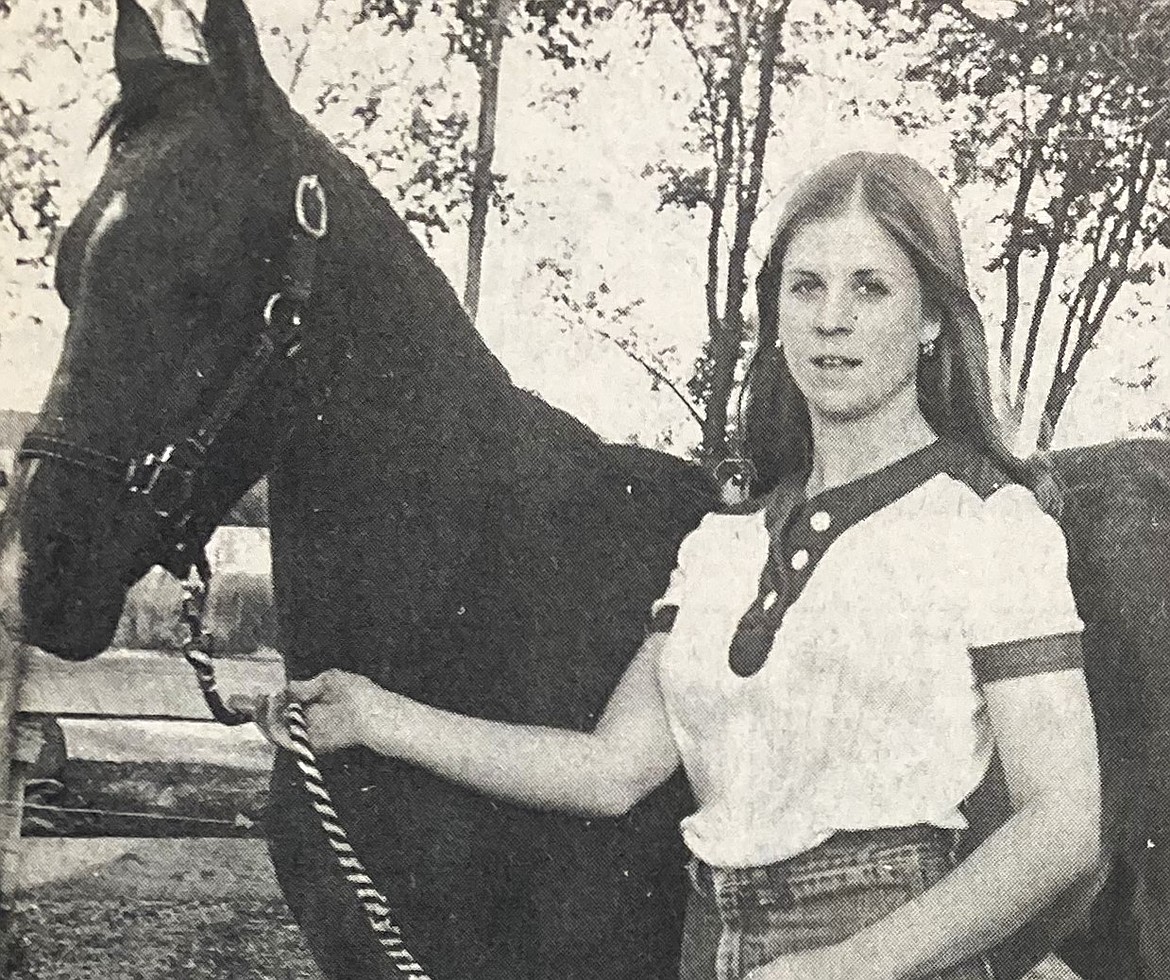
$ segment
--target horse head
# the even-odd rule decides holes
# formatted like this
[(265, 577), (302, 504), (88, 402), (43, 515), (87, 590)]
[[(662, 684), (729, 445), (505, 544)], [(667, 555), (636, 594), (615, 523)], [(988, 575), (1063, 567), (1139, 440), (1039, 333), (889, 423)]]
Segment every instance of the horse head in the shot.
[(0, 622), (26, 642), (71, 659), (92, 658), (111, 641), (129, 587), (156, 563), (181, 576), (196, 563), (212, 530), (239, 496), (267, 470), (287, 420), (301, 310), (309, 295), (314, 239), (324, 232), (324, 200), (295, 164), (298, 135), (306, 131), (264, 66), (254, 26), (242, 0), (209, 0), (202, 28), (208, 55), (206, 65), (168, 59), (153, 24), (135, 0), (119, 0), (113, 54), (121, 94), (99, 125), (98, 138), (109, 136), (110, 154), (101, 179), (62, 238), (56, 265), (56, 289), (70, 313), (61, 358), (33, 431), (25, 441), (0, 544)]

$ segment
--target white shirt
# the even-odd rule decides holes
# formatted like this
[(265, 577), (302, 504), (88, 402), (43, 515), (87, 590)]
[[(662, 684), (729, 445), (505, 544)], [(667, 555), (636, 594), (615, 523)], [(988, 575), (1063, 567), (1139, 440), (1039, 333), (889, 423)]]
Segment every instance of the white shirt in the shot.
[[(1026, 488), (971, 479), (968, 452), (942, 441), (868, 477), (819, 495), (795, 510), (776, 557), (786, 565), (791, 606), (779, 597), (779, 629), (765, 632), (764, 665), (747, 677), (729, 667), (729, 649), (745, 610), (770, 604), (760, 576), (770, 552), (769, 512), (708, 515), (683, 542), (669, 588), (655, 606), (679, 608), (660, 665), (661, 689), (672, 729), (699, 808), (681, 823), (691, 851), (711, 865), (741, 867), (771, 863), (807, 850), (839, 831), (930, 823), (955, 829), (967, 826), (958, 806), (981, 783), (994, 747), (980, 680), (1079, 666), (1077, 636), (1082, 629), (1067, 580), (1067, 552), (1062, 532)], [(1022, 642), (1047, 637), (1054, 643)]]

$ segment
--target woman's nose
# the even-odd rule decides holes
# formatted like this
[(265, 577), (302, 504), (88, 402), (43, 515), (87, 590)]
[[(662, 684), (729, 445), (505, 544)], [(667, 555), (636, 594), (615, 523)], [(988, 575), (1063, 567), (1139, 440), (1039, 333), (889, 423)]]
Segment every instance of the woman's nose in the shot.
[(821, 308), (816, 324), (818, 334), (829, 335), (851, 332), (854, 328), (854, 316), (850, 297), (846, 294), (829, 291)]

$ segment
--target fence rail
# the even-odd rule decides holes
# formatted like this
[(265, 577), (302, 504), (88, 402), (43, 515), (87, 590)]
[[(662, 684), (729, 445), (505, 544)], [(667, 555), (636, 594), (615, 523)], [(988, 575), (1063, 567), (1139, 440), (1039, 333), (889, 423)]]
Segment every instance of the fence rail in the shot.
[[(157, 734), (160, 746), (144, 745), (143, 758), (165, 757), (170, 761), (184, 761), (186, 746), (202, 740), (190, 736), (194, 729), (212, 740), (223, 730), (214, 722), (198, 690), (190, 667), (178, 655), (152, 651), (112, 651), (83, 664), (66, 662), (35, 649), (16, 644), (0, 631), (0, 876), (0, 933), (13, 914), (17, 890), (22, 880), (22, 856), (35, 850), (21, 840), (25, 777), (40, 748), (40, 725), (30, 724), (31, 716), (50, 715), (81, 727), (108, 726), (115, 732), (140, 733), (145, 743)], [(284, 682), (283, 666), (275, 653), (244, 660), (222, 660), (216, 670), (225, 694), (253, 694), (276, 689)], [(38, 855), (52, 844), (37, 843)], [(64, 844), (63, 856), (71, 845)]]
[[(85, 663), (68, 663), (35, 649), (24, 649), (24, 674), (16, 704), (16, 711), (79, 718), (128, 718), (170, 720), (212, 720), (196, 684), (191, 667), (179, 656), (151, 651), (112, 651)], [(244, 660), (218, 660), (216, 675), (224, 693), (253, 694), (273, 690), (283, 683), (283, 669), (276, 655)]]

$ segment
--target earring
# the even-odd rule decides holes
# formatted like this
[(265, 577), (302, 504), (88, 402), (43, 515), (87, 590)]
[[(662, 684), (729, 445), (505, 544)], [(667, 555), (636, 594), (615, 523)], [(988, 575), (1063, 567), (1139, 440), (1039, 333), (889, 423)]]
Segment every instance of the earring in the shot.
[(930, 359), (934, 357), (935, 353), (935, 342), (933, 338), (921, 342), (919, 344), (921, 356), (925, 359)]

